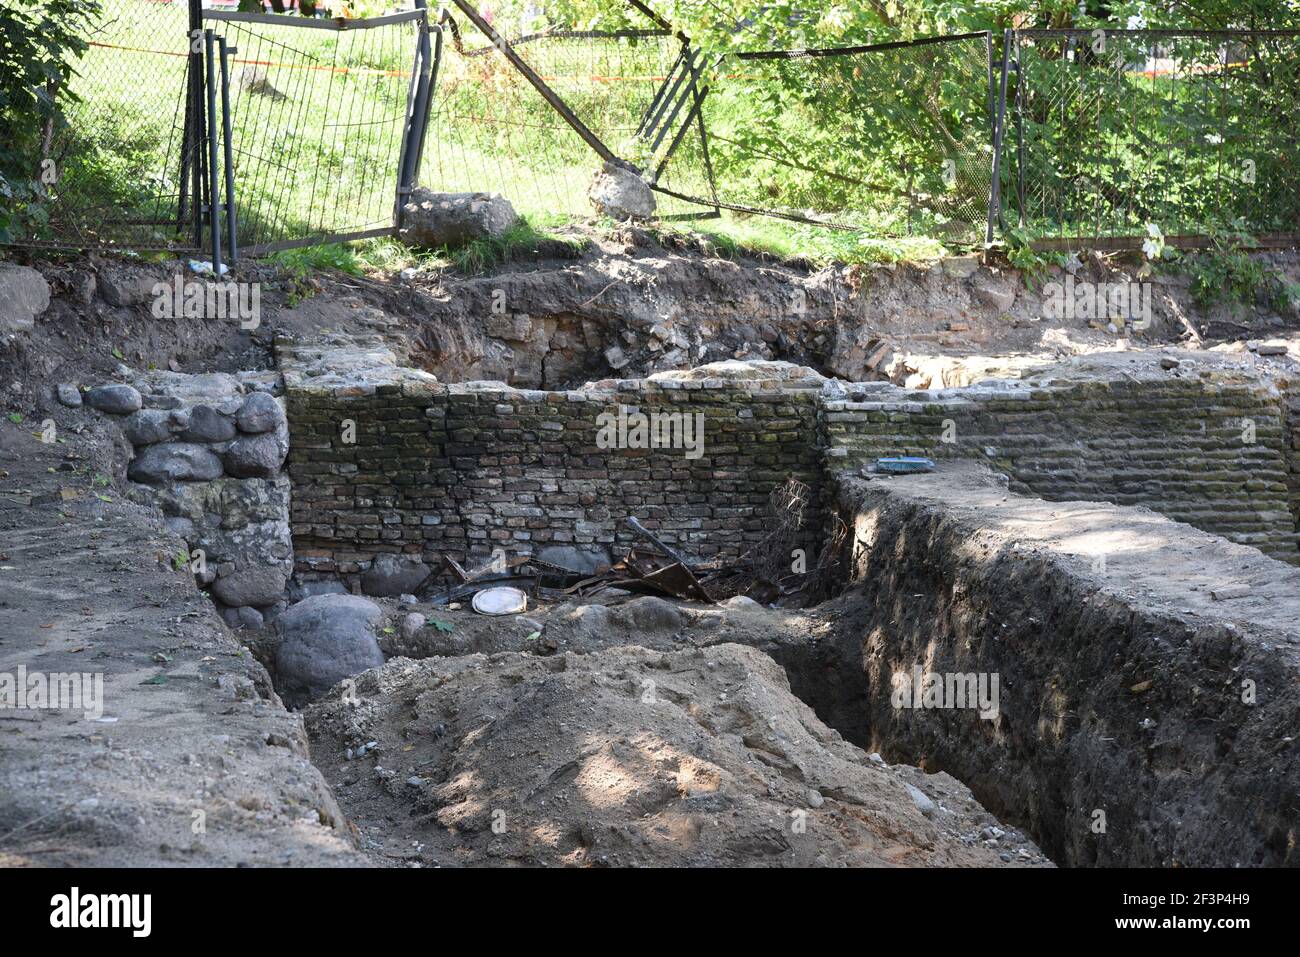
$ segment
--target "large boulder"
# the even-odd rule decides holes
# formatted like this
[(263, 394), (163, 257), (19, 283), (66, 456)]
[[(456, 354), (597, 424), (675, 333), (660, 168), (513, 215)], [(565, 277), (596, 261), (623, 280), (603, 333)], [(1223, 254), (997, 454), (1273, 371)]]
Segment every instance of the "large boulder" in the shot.
[(431, 249), (460, 246), (476, 240), (501, 238), (517, 223), (518, 216), (510, 202), (501, 196), (484, 193), (438, 193), (418, 186), (411, 194), (410, 201), (403, 208), (401, 236), (404, 240), (416, 246)]
[(429, 579), (431, 572), (428, 566), (418, 559), (390, 554), (380, 554), (373, 559), (370, 568), (361, 575), (361, 589), (367, 594), (378, 597), (395, 597), (405, 594), (414, 594)]
[(0, 263), (0, 334), (32, 330), (35, 319), (48, 308), (50, 301), (50, 287), (40, 272), (30, 267), (7, 263)]
[(149, 445), (131, 461), (127, 474), (132, 481), (148, 484), (161, 484), (172, 481), (206, 481), (220, 477), (222, 473), (221, 459), (209, 449), (201, 445), (180, 442)]
[(292, 606), (277, 617), (274, 625), (281, 639), (276, 649), (275, 662), (280, 690), (290, 704), (297, 704), (320, 696), (342, 680), (383, 664), (384, 660), (376, 635), (376, 627), (382, 617), (382, 609), (375, 603), (359, 596), (330, 594), (308, 598)]
[(642, 220), (652, 218), (656, 210), (656, 200), (650, 187), (635, 173), (623, 167), (607, 162), (601, 171), (596, 174), (589, 188), (588, 196), (597, 213), (618, 220)]

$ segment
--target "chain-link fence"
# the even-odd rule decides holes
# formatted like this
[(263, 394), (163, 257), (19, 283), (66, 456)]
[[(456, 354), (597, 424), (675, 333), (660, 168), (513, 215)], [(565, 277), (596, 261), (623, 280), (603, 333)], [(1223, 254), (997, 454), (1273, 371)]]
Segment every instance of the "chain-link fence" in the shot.
[[(444, 46), (423, 163), (424, 181), (441, 191), (480, 191), (501, 193), (534, 223), (593, 214), (586, 192), (602, 158), (490, 40), (468, 23), (457, 27), (454, 42)], [(513, 39), (510, 47), (614, 155), (634, 162), (647, 146), (641, 127), (644, 116), (681, 55), (682, 42), (663, 30), (607, 32), (559, 31)], [(661, 213), (681, 212), (689, 205), (669, 201)]]
[(89, 48), (76, 65), (65, 107), (66, 126), (53, 132), (41, 174), (47, 196), (35, 207), (29, 232), (16, 240), (26, 245), (117, 247), (136, 249), (174, 249), (192, 246), (194, 205), (187, 191), (191, 180), (186, 171), (198, 148), (185, 137), (188, 45), (188, 17), (185, 3), (160, 3), (143, 0), (102, 0), (102, 12), (88, 35)]
[(1014, 34), (1013, 77), (1003, 167), (1004, 221), (1030, 237), (1063, 240), (1062, 245), (1139, 243), (1151, 227), (1168, 236), (1188, 237), (1218, 232), (1244, 232), (1291, 242), (1300, 226), (1300, 33), (1246, 32), (1027, 30)]
[[(425, 9), (360, 21), (333, 21), (198, 9), (191, 0), (107, 0), (72, 83), (67, 126), (50, 139), (48, 193), (25, 244), (191, 250), (217, 236), (210, 193), (233, 193), (238, 245), (247, 252), (394, 232), (401, 198), (423, 160), (421, 183), (437, 190), (501, 192), (537, 225), (591, 214), (587, 188), (603, 160), (636, 168), (658, 193), (663, 218), (715, 215), (724, 210), (781, 217), (883, 237), (920, 235), (963, 246), (992, 238), (994, 223), (1045, 244), (1134, 244), (1154, 229), (1175, 240), (1228, 231), (1293, 242), (1300, 220), (1299, 33), (1259, 32), (1025, 30), (1007, 33), (997, 59), (988, 32), (829, 50), (758, 51), (707, 58), (671, 29), (541, 33), (505, 42), (466, 0), (456, 0), (464, 19), (442, 21), (455, 40), (431, 50)], [(201, 56), (186, 34), (196, 21), (226, 39), (230, 136), (208, 117)], [(428, 134), (421, 124), (431, 73), (435, 74)], [(226, 165), (212, 148), (217, 137), (234, 159)], [(232, 166), (233, 189), (223, 188), (224, 166)], [(187, 64), (197, 68), (187, 95)]]
[[(979, 242), (986, 234), (992, 177), (992, 78), (989, 34), (838, 50), (752, 53), (709, 62), (667, 29), (617, 32), (556, 32), (508, 41), (509, 46), (613, 156), (634, 166), (659, 190), (659, 215), (680, 218), (726, 208), (893, 236), (924, 234), (959, 243)], [(570, 121), (508, 60), (500, 45), (467, 24), (457, 44), (444, 55), (426, 155), (425, 177), (439, 189), (498, 191), (533, 218), (591, 215), (586, 190), (601, 159)]]

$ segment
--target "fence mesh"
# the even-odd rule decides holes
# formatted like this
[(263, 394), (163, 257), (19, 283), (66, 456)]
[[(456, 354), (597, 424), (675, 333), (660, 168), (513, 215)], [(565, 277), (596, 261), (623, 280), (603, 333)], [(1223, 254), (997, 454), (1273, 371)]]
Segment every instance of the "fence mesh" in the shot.
[(102, 13), (88, 35), (89, 48), (77, 64), (68, 90), (76, 97), (65, 104), (66, 126), (53, 134), (49, 151), (54, 181), (46, 184), (46, 200), (39, 205), (30, 234), (19, 238), (24, 245), (150, 249), (187, 248), (192, 240), (191, 209), (181, 216), (182, 147), (184, 140), (188, 18), (185, 3), (162, 3), (145, 0), (103, 0)]
[(1021, 226), (1029, 236), (1083, 240), (1144, 236), (1149, 223), (1168, 235), (1198, 235), (1223, 231), (1255, 233), (1294, 232), (1300, 222), (1300, 181), (1297, 108), (1300, 103), (1300, 36), (1288, 33), (1137, 31), (1023, 31), (1018, 34), (1019, 81), (1009, 116), (1003, 184), (1007, 224)]
[(398, 184), (398, 162), (406, 120), (408, 95), (416, 52), (418, 22), (415, 18), (365, 29), (334, 30), (307, 26), (290, 18), (274, 23), (213, 19), (204, 20), (238, 50), (230, 59), (230, 89), (238, 238), (241, 249), (251, 253), (284, 245), (392, 229)]
[[(875, 236), (931, 235), (954, 243), (982, 241), (988, 214), (992, 176), (990, 50), (986, 33), (921, 42), (825, 51), (741, 54), (717, 65), (702, 111), (718, 198), (725, 204), (861, 230)], [(699, 140), (687, 137), (659, 180), (661, 186), (706, 200), (707, 165)]]
[[(458, 42), (444, 47), (422, 168), (422, 180), (442, 191), (495, 191), (509, 198), (519, 212), (535, 223), (592, 215), (586, 191), (601, 163), (596, 154), (495, 46), (471, 28), (462, 26)], [(643, 150), (638, 135), (642, 117), (679, 57), (681, 42), (664, 31), (556, 32), (513, 39), (511, 46), (617, 156), (632, 160)], [(659, 211), (670, 214), (687, 210), (690, 205), (671, 201)]]

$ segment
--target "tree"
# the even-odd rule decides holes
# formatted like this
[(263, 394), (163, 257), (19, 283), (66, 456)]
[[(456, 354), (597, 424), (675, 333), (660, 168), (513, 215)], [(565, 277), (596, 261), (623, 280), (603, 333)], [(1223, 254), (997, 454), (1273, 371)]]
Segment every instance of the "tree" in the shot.
[(87, 50), (86, 28), (101, 12), (97, 0), (6, 0), (0, 7), (0, 240), (10, 240), (31, 220), (41, 218), (44, 188), (57, 174), (48, 155), (53, 135), (66, 124), (61, 105), (72, 97), (67, 83), (75, 73), (74, 63)]

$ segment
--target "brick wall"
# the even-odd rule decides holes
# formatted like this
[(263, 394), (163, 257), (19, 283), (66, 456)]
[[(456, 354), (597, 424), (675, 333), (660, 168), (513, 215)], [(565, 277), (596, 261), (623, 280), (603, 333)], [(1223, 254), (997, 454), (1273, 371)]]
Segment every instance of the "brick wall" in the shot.
[[(1010, 477), (1012, 489), (1052, 500), (1101, 500), (1123, 505), (1140, 505), (1293, 563), (1300, 563), (1296, 534), (1300, 495), (1296, 396), (1285, 397), (1268, 379), (1217, 372), (1181, 375), (1115, 375), (1106, 380), (1003, 383), (997, 386), (922, 392), (881, 385), (855, 386), (848, 399), (823, 404), (822, 425), (830, 468), (852, 467), (886, 454), (981, 458)], [(1245, 423), (1253, 423), (1253, 442)]]
[[(300, 577), (353, 576), (377, 553), (387, 551), (479, 561), (500, 546), (509, 554), (530, 553), (553, 543), (607, 547), (633, 540), (621, 523), (631, 515), (692, 555), (736, 556), (765, 535), (764, 509), (771, 490), (792, 475), (810, 484), (820, 499), (821, 452), (817, 442), (817, 392), (763, 384), (714, 381), (610, 382), (590, 390), (567, 392), (524, 391), (486, 383), (448, 386), (397, 376), (366, 385), (286, 373), (287, 403), (292, 439), (288, 470), (294, 483), (292, 525)], [(703, 414), (702, 456), (692, 459), (681, 448), (599, 448), (600, 414), (617, 412), (619, 405), (643, 412)], [(344, 442), (344, 422), (355, 424), (355, 442)]]

